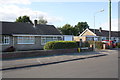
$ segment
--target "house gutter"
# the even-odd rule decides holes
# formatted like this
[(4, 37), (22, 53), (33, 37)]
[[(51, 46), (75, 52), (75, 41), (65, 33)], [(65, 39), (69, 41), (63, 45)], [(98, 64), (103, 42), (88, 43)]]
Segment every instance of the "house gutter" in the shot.
[(13, 36), (64, 36), (62, 35), (30, 35), (26, 34), (28, 35), (24, 34), (26, 35), (17, 34), (13, 34)]
[(13, 38), (15, 35), (16, 37), (19, 36), (37, 36), (46, 37), (50, 36), (48, 37), (62, 37), (62, 40), (64, 40), (64, 36), (74, 36), (72, 35), (33, 35), (27, 34), (23, 35), (19, 34), (13, 34)]

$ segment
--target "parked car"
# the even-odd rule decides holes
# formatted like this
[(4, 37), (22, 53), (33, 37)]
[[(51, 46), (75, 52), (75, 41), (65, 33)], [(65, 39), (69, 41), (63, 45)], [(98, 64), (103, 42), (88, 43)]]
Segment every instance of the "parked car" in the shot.
[(106, 40), (101, 41), (109, 46), (111, 45), (114, 49), (117, 45), (116, 41), (109, 40), (111, 41), (107, 40)]

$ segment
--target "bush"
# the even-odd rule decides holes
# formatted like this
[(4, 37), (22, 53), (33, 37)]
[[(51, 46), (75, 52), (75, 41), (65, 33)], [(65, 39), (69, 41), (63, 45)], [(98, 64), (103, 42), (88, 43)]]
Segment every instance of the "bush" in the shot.
[[(94, 43), (94, 41), (88, 41), (88, 43), (93, 45)], [(95, 42), (96, 42), (96, 41), (95, 40)]]
[(83, 42), (81, 47), (90, 47), (90, 43), (87, 41), (85, 41)]
[(94, 41), (96, 42), (92, 41), (88, 41), (88, 43), (94, 45), (95, 43), (95, 47), (98, 49), (102, 49), (103, 47), (103, 42), (99, 41)]
[(95, 42), (96, 48), (101, 49), (103, 49), (103, 42), (97, 41)]
[(117, 47), (120, 48), (120, 43), (117, 43)]
[(78, 47), (77, 42), (73, 41), (50, 41), (52, 42), (47, 42), (45, 46), (44, 44), (44, 50), (48, 50), (59, 49), (64, 49), (77, 48)]

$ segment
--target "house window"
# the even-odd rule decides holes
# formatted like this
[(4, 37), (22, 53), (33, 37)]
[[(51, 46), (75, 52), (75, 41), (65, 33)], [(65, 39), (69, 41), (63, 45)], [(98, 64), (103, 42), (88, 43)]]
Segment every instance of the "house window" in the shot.
[(35, 42), (35, 38), (32, 36), (26, 36), (22, 37), (24, 36), (20, 36), (16, 38), (18, 39), (17, 42), (19, 44), (34, 44)]
[(8, 36), (0, 36), (0, 44), (7, 45), (5, 44), (10, 44), (10, 37)]
[(94, 37), (86, 37), (86, 41), (93, 41), (94, 39)]
[(45, 45), (47, 42), (51, 41), (55, 41), (62, 40), (62, 38), (60, 37), (41, 37), (41, 45)]

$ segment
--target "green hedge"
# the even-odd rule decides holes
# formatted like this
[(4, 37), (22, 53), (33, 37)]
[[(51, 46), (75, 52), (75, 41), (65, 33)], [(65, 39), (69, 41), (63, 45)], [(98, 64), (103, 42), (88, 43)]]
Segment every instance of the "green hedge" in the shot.
[(52, 42), (47, 42), (45, 46), (44, 44), (44, 50), (48, 50), (59, 49), (64, 49), (77, 48), (78, 46), (76, 41), (50, 41)]

